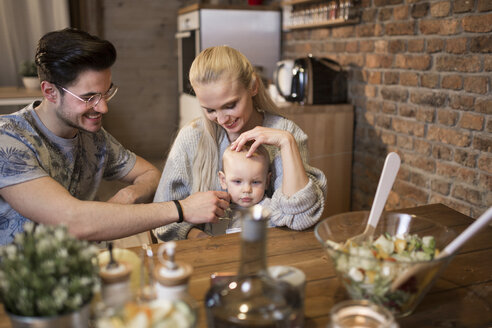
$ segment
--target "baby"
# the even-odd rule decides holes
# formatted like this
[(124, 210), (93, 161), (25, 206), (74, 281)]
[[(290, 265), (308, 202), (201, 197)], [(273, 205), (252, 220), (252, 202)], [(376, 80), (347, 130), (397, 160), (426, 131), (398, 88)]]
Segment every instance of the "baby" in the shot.
[(269, 188), (271, 175), (270, 168), (270, 160), (269, 153), (261, 144), (250, 157), (245, 157), (250, 148), (247, 144), (239, 152), (231, 150), (229, 147), (224, 151), (222, 163), (222, 170), (218, 173), (221, 186), (225, 190), (227, 190), (231, 198), (231, 211), (227, 211), (229, 221), (226, 229), (226, 233), (237, 232), (241, 230), (240, 225), (240, 218), (235, 215), (235, 209), (240, 208), (247, 208), (259, 203), (261, 204), (264, 200), (269, 199), (265, 195), (265, 191)]

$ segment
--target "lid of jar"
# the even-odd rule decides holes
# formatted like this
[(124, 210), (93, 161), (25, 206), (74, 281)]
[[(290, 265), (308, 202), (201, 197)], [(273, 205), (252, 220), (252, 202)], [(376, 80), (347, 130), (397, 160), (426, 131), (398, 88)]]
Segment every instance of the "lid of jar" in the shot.
[(171, 287), (172, 286), (177, 286), (187, 284), (190, 277), (193, 271), (192, 266), (186, 263), (180, 262), (175, 262), (176, 266), (173, 270), (163, 265), (157, 265), (154, 269), (153, 275), (157, 282), (165, 286)]
[(272, 266), (268, 267), (269, 274), (275, 279), (285, 281), (296, 287), (300, 288), (304, 288), (305, 282), (306, 284), (306, 279), (305, 275), (303, 271), (297, 268), (290, 266)]
[[(165, 286), (175, 286), (182, 285), (187, 283), (193, 271), (192, 266), (186, 263), (180, 262), (175, 262), (175, 256), (176, 242), (173, 241), (162, 244), (159, 248), (158, 253), (158, 259), (160, 264), (155, 267), (153, 271), (154, 278), (161, 284)], [(164, 253), (166, 254), (166, 258), (164, 258)]]
[(101, 266), (99, 273), (101, 278), (104, 283), (114, 283), (121, 282), (125, 280), (129, 280), (130, 275), (132, 270), (129, 264), (123, 262), (119, 262), (117, 266), (109, 268), (106, 266)]

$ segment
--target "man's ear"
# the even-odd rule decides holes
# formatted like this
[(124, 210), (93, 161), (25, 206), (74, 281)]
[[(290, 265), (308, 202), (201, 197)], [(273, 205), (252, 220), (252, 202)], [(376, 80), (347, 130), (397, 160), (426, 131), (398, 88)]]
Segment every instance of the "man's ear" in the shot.
[(47, 81), (42, 81), (40, 85), (41, 86), (41, 90), (45, 99), (49, 101), (49, 102), (56, 103), (60, 96), (59, 90), (57, 88), (54, 84)]
[(226, 177), (224, 172), (223, 171), (219, 171), (218, 173), (220, 184), (223, 190), (227, 190)]

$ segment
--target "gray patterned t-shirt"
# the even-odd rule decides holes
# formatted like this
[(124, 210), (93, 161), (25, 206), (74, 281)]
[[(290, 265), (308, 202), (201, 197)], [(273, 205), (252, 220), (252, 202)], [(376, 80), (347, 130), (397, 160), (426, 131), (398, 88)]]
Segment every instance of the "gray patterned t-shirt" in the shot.
[[(111, 180), (122, 178), (131, 171), (136, 161), (136, 155), (123, 147), (118, 141), (102, 128), (96, 133), (81, 131), (72, 139), (67, 139), (56, 136), (43, 124), (33, 108), (40, 103), (36, 102), (15, 113), (0, 116), (0, 188), (46, 176), (50, 176), (58, 182), (69, 191), (71, 195), (81, 200), (94, 200), (102, 179)], [(0, 196), (0, 246), (12, 242), (15, 234), (22, 231), (24, 223), (28, 220), (13, 209), (4, 199)]]

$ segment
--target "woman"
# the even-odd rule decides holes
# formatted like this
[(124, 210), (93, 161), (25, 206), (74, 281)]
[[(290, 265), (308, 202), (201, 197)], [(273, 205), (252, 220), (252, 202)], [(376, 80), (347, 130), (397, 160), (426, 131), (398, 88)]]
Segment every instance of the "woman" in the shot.
[[(221, 190), (217, 176), (224, 151), (229, 146), (238, 151), (248, 142), (253, 141), (248, 155), (252, 154), (261, 143), (266, 147), (272, 160), (272, 177), (268, 196), (272, 198), (270, 205), (272, 223), (277, 226), (285, 226), (298, 230), (305, 229), (315, 224), (322, 214), (326, 189), (326, 179), (322, 171), (307, 165), (307, 136), (296, 124), (278, 114), (278, 109), (269, 96), (260, 78), (255, 72), (250, 62), (238, 51), (226, 46), (219, 46), (206, 49), (197, 56), (190, 69), (190, 81), (203, 111), (203, 117), (193, 121), (181, 129), (171, 149), (155, 197), (153, 201), (178, 200), (198, 191)], [(174, 223), (155, 229), (155, 234), (163, 240), (194, 238), (223, 233), (217, 225), (211, 224), (196, 226), (186, 223)], [(284, 210), (295, 207), (297, 213), (303, 213), (301, 218)]]

